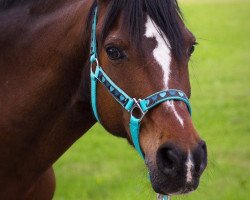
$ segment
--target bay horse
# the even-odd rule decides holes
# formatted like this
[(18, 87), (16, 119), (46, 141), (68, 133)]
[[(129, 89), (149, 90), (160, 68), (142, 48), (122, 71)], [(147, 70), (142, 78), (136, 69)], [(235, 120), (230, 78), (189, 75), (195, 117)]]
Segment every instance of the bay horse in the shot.
[(161, 195), (185, 194), (194, 190), (198, 187), (200, 177), (207, 164), (207, 153), (205, 141), (201, 140), (193, 125), (190, 115), (191, 110), (189, 102), (191, 91), (188, 69), (188, 63), (195, 48), (196, 40), (193, 34), (185, 27), (179, 7), (175, 0), (14, 0), (0, 0), (0, 138), (0, 199), (52, 199), (55, 188), (55, 178), (52, 166), (68, 148), (99, 120), (105, 129), (113, 135), (127, 139), (130, 144), (134, 146), (144, 159), (150, 175), (150, 180), (155, 191)]

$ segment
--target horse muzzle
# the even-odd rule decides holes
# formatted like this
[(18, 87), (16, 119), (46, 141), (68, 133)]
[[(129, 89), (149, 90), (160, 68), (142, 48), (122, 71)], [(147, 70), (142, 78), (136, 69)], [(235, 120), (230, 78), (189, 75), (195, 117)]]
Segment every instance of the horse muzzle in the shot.
[(195, 149), (191, 151), (185, 152), (173, 144), (168, 142), (160, 146), (156, 154), (155, 162), (151, 162), (150, 158), (146, 158), (146, 162), (148, 166), (151, 182), (153, 187), (156, 192), (161, 194), (170, 195), (185, 194), (194, 191), (198, 186), (200, 177), (207, 165), (207, 152), (206, 145), (204, 141), (200, 141), (197, 145)]

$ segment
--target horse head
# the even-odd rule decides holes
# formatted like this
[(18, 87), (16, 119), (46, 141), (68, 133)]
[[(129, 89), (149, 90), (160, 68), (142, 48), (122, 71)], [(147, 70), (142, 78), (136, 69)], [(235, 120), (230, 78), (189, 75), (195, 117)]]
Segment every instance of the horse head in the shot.
[[(188, 63), (195, 48), (196, 40), (194, 36), (186, 27), (181, 16), (181, 12), (175, 0), (167, 0), (147, 1), (143, 0), (135, 1), (100, 0), (92, 6), (90, 17), (93, 18), (92, 34), (92, 59), (93, 65), (92, 73), (101, 66), (97, 76), (93, 75), (95, 82), (92, 88), (94, 99), (94, 110), (96, 116), (106, 130), (115, 135), (126, 138), (131, 144), (136, 146), (131, 135), (131, 117), (138, 119), (138, 148), (148, 168), (152, 185), (156, 192), (162, 194), (179, 194), (191, 192), (198, 187), (200, 177), (207, 164), (207, 155), (206, 144), (199, 136), (192, 122), (188, 100), (191, 95), (191, 89), (188, 68)], [(145, 106), (150, 104), (154, 105), (150, 109)], [(97, 6), (99, 11), (95, 14)], [(166, 99), (168, 94), (171, 98)], [(94, 17), (96, 14), (96, 22)], [(97, 84), (98, 80), (101, 84)]]

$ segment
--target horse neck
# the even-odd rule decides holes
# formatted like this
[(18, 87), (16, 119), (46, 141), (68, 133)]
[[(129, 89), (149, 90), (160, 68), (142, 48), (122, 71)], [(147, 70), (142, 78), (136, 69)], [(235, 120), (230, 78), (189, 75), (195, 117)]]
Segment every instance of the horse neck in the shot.
[[(22, 72), (27, 68), (31, 69), (31, 64), (35, 69), (44, 68), (51, 68), (50, 66), (58, 67), (60, 60), (73, 60), (73, 61), (81, 59), (81, 71), (86, 64), (88, 64), (90, 31), (86, 32), (84, 30), (87, 19), (88, 12), (92, 4), (92, 0), (78, 1), (58, 0), (48, 0), (44, 2), (51, 2), (52, 7), (46, 4), (38, 3), (29, 0), (30, 4), (25, 4), (22, 6), (13, 6), (0, 12), (0, 48), (1, 52), (0, 57), (1, 71), (6, 78), (6, 70), (15, 71), (16, 75), (20, 69), (20, 65), (22, 65)], [(0, 81), (4, 81), (4, 77), (0, 76)], [(53, 57), (53, 63), (50, 62)], [(31, 62), (36, 59), (35, 63)], [(36, 62), (38, 58), (40, 62)]]
[[(0, 14), (0, 73), (0, 80), (1, 86), (6, 90), (10, 88), (8, 86), (13, 78), (19, 87), (24, 87), (22, 91), (29, 90), (34, 90), (43, 87), (50, 86), (49, 83), (65, 85), (66, 87), (61, 91), (64, 99), (68, 97), (72, 97), (71, 101), (81, 101), (90, 104), (90, 100), (89, 55), (90, 30), (86, 32), (85, 27), (89, 10), (93, 2), (92, 0), (75, 1), (61, 0), (59, 1), (51, 0), (53, 6), (58, 9), (52, 9), (49, 5), (48, 10), (44, 8), (40, 10), (36, 9), (38, 5), (26, 5), (18, 7), (9, 8)], [(11, 91), (6, 91), (7, 94)]]
[[(74, 1), (70, 3), (61, 4), (60, 8), (41, 14), (27, 14), (27, 6), (5, 10), (0, 15), (0, 97), (1, 101), (0, 106), (1, 113), (0, 120), (0, 133), (1, 137), (0, 146), (0, 157), (5, 165), (0, 165), (0, 179), (6, 179), (6, 185), (9, 179), (5, 170), (12, 168), (14, 172), (24, 177), (20, 178), (29, 185), (36, 178), (56, 161), (75, 141), (95, 123), (92, 113), (89, 98), (89, 72), (87, 64), (88, 55), (82, 54), (90, 49), (83, 41), (83, 31), (89, 9), (92, 3), (91, 1)], [(26, 174), (31, 172), (37, 172), (33, 174)], [(1, 186), (0, 188), (6, 188), (6, 186)], [(84, 88), (80, 87), (84, 84)]]

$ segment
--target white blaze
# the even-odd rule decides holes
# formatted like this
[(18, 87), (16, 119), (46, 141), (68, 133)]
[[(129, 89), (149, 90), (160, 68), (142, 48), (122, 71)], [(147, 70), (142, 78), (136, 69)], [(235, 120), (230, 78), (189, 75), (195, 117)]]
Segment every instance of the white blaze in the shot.
[(180, 115), (178, 113), (175, 108), (174, 101), (167, 101), (168, 108), (169, 107), (170, 107), (174, 113), (177, 119), (180, 123), (182, 126), (183, 128), (184, 126), (184, 122)]
[[(147, 20), (145, 25), (146, 29), (145, 36), (149, 38), (155, 38), (157, 45), (155, 49), (153, 51), (153, 55), (158, 64), (161, 66), (163, 73), (163, 78), (165, 89), (169, 89), (169, 82), (171, 70), (170, 71), (171, 58), (171, 54), (170, 45), (168, 40), (165, 35), (161, 30), (160, 28), (155, 25), (152, 19), (148, 16), (147, 15)], [(167, 102), (167, 105), (171, 107), (177, 119), (184, 128), (184, 121), (181, 117), (177, 112), (176, 110), (173, 102)]]
[(153, 55), (158, 64), (161, 66), (164, 73), (164, 84), (166, 88), (167, 90), (168, 88), (168, 84), (171, 71), (170, 72), (171, 54), (169, 42), (165, 35), (161, 30), (160, 28), (156, 28), (156, 25), (154, 24), (152, 19), (148, 16), (147, 15), (146, 29), (145, 36), (149, 38), (155, 38), (157, 42), (157, 46), (156, 47), (153, 51)]

